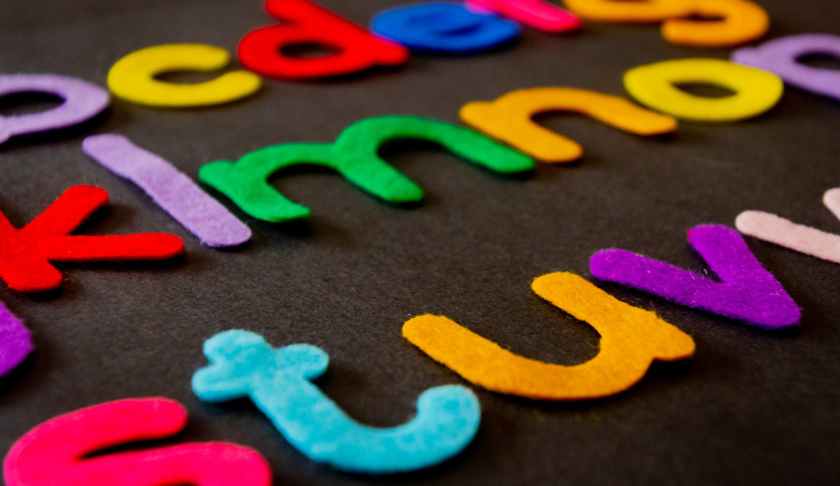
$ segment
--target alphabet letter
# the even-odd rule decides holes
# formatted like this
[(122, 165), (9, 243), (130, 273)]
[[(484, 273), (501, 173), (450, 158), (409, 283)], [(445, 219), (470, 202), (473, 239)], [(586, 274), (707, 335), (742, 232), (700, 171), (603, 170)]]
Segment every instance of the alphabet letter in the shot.
[(115, 401), (89, 407), (56, 417), (35, 427), (15, 443), (4, 460), (4, 478), (7, 486), (49, 486), (59, 484), (66, 486), (162, 486), (177, 484), (190, 484), (198, 486), (271, 486), (271, 474), (268, 464), (259, 453), (249, 448), (225, 442), (190, 443), (140, 451), (120, 452), (93, 458), (84, 457), (98, 450), (130, 442), (163, 438), (175, 435), (185, 427), (188, 413), (178, 402), (163, 398), (141, 398)]
[[(776, 75), (766, 71), (716, 59), (701, 59), (697, 58), (666, 61), (634, 68), (624, 74), (624, 85), (628, 92), (640, 103), (682, 119), (712, 122), (728, 122), (754, 117), (772, 108), (781, 98), (784, 88), (781, 79)], [(676, 83), (708, 83), (723, 86), (737, 92), (733, 95), (721, 98), (705, 98), (689, 94), (675, 86)]]
[(576, 30), (580, 28), (582, 24), (578, 17), (546, 0), (468, 0), (466, 4), (475, 9), (491, 11), (545, 32), (558, 33)]
[(628, 389), (642, 378), (654, 360), (675, 361), (693, 356), (695, 346), (691, 337), (649, 312), (621, 302), (575, 274), (567, 273), (553, 273), (537, 278), (532, 285), (533, 292), (575, 317), (592, 325), (601, 334), (600, 353), (588, 362), (573, 366), (550, 364), (517, 355), (472, 332), (443, 316), (424, 315), (407, 321), (403, 327), (403, 336), (433, 359), (448, 367), (472, 383), (492, 391), (543, 400), (581, 400), (605, 397)]
[(90, 119), (103, 111), (109, 105), (109, 97), (106, 91), (97, 86), (78, 79), (55, 75), (1, 75), (0, 80), (0, 96), (25, 92), (41, 92), (55, 95), (63, 99), (63, 104), (56, 108), (44, 112), (10, 117), (0, 117), (0, 144), (14, 136), (70, 127)]
[[(402, 46), (377, 37), (307, 0), (267, 0), (266, 7), (270, 14), (287, 23), (283, 25), (264, 27), (248, 33), (239, 44), (238, 53), (241, 62), (251, 70), (269, 77), (293, 79), (309, 79), (347, 74), (363, 70), (378, 64), (387, 65), (400, 65), (408, 60), (408, 51)], [(281, 53), (281, 48), (297, 44), (316, 44), (338, 51), (321, 57), (311, 58), (295, 58)]]
[(203, 400), (216, 402), (249, 396), (292, 445), (312, 460), (326, 463), (343, 470), (380, 474), (415, 470), (437, 464), (458, 453), (471, 442), (478, 429), (480, 421), (480, 407), (477, 397), (469, 390), (460, 386), (442, 386), (427, 390), (419, 397), (417, 417), (405, 424), (391, 428), (375, 428), (361, 425), (349, 417), (311, 382), (326, 371), (329, 358), (323, 350), (314, 346), (299, 344), (273, 349), (261, 336), (245, 331), (233, 330), (218, 334), (205, 342), (204, 351), (211, 364), (193, 375), (193, 390)]
[(397, 203), (422, 201), (423, 190), (379, 157), (378, 149), (384, 142), (395, 139), (412, 138), (437, 142), (458, 155), (480, 166), (502, 174), (519, 173), (534, 169), (533, 159), (495, 142), (472, 130), (434, 120), (408, 116), (385, 116), (364, 119), (345, 129), (334, 144), (286, 144), (269, 147), (248, 154), (235, 163), (224, 161), (214, 162), (201, 167), (199, 179), (228, 196), (244, 211), (256, 218), (270, 222), (281, 222), (310, 216), (309, 209), (290, 201), (268, 184), (268, 179), (273, 173), (290, 166), (310, 164), (331, 168), (361, 189), (386, 201)]
[(240, 245), (248, 241), (252, 234), (249, 228), (232, 214), (222, 205), (203, 191), (186, 175), (161, 158), (131, 143), (127, 138), (118, 135), (108, 134), (89, 137), (83, 141), (83, 150), (98, 162), (114, 173), (135, 183), (151, 196), (154, 201), (207, 245), (214, 248), (222, 248)]
[(746, 48), (735, 51), (732, 58), (737, 63), (749, 65), (776, 73), (787, 82), (797, 87), (840, 100), (840, 74), (836, 70), (813, 68), (798, 62), (798, 58), (809, 53), (828, 53), (840, 57), (840, 36), (825, 34), (802, 34), (772, 40), (755, 48)]
[(33, 350), (32, 336), (21, 320), (10, 311), (6, 305), (0, 302), (0, 377), (8, 373), (22, 362)]
[(229, 64), (230, 56), (224, 49), (209, 45), (199, 44), (169, 44), (149, 47), (130, 53), (115, 63), (108, 74), (108, 85), (112, 92), (121, 98), (136, 103), (156, 107), (168, 107), (172, 108), (206, 106), (226, 103), (246, 97), (257, 91), (261, 85), (261, 79), (255, 74), (242, 70), (227, 73), (213, 80), (201, 83), (178, 84), (157, 80), (154, 76), (169, 71), (210, 71), (223, 68)]
[(573, 88), (546, 87), (519, 90), (508, 93), (491, 102), (471, 102), (461, 108), (460, 117), (467, 124), (536, 158), (549, 163), (560, 163), (572, 161), (581, 157), (583, 150), (576, 142), (542, 127), (535, 123), (530, 117), (540, 112), (564, 110), (578, 112), (620, 129), (643, 136), (658, 135), (676, 130), (677, 124), (673, 118), (645, 110), (621, 98)]
[[(830, 233), (811, 227), (797, 224), (773, 214), (760, 211), (745, 211), (738, 215), (736, 222), (736, 226), (742, 233), (809, 255), (831, 262), (840, 263), (840, 235)], [(824, 204), (840, 219), (840, 188), (835, 188), (826, 192), (823, 199)]]
[(474, 13), (461, 4), (446, 2), (426, 2), (417, 4), (392, 8), (383, 11), (374, 18), (371, 24), (372, 29), (376, 34), (402, 44), (412, 50), (420, 52), (438, 52), (456, 54), (469, 54), (482, 52), (512, 41), (520, 35), (520, 26), (516, 23), (490, 14)]
[(685, 306), (699, 309), (746, 322), (765, 329), (779, 329), (798, 325), (801, 315), (800, 309), (772, 273), (765, 269), (752, 253), (741, 235), (732, 228), (721, 225), (700, 225), (688, 230), (688, 242), (717, 276), (719, 280), (714, 280), (670, 264), (621, 249), (610, 249), (598, 251), (590, 259), (590, 272), (597, 279), (620, 284), (659, 296)]
[(15, 228), (0, 212), (0, 245), (4, 250), (0, 256), (0, 277), (10, 288), (22, 292), (35, 292), (53, 289), (61, 285), (62, 273), (52, 265), (51, 261), (155, 260), (171, 258), (183, 252), (183, 242), (179, 237), (166, 233), (148, 233), (121, 235), (106, 235), (86, 236), (69, 234), (97, 209), (108, 202), (108, 193), (102, 189), (94, 186), (78, 185), (69, 188), (54, 202), (23, 228)]
[(706, 47), (725, 47), (742, 44), (759, 38), (765, 34), (769, 27), (769, 18), (766, 11), (761, 7), (753, 2), (738, 0), (698, 0), (692, 6), (688, 14), (699, 15), (709, 17), (721, 17), (719, 21), (697, 21), (679, 18), (666, 19), (662, 27), (662, 34), (665, 39), (673, 44)]

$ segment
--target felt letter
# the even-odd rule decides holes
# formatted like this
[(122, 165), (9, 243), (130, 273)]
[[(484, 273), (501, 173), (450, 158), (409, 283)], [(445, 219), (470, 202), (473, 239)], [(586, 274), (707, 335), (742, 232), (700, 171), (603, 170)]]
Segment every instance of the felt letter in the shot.
[[(760, 211), (745, 211), (738, 215), (736, 222), (736, 226), (742, 233), (818, 258), (831, 262), (840, 263), (840, 235), (825, 232), (812, 227), (797, 224), (773, 214)], [(825, 193), (823, 200), (826, 206), (840, 219), (840, 188), (834, 188)]]
[(586, 19), (597, 21), (616, 22), (652, 23), (676, 17), (687, 15), (697, 0), (636, 0), (632, 1), (624, 0), (565, 0), (566, 6), (578, 15)]
[(102, 112), (109, 105), (109, 97), (106, 91), (95, 85), (78, 79), (55, 75), (0, 75), (0, 97), (16, 93), (35, 92), (51, 94), (62, 98), (63, 102), (60, 106), (43, 112), (16, 116), (0, 117), (0, 145), (14, 135), (15, 136), (71, 127), (87, 120)]
[(404, 45), (413, 51), (422, 52), (461, 54), (479, 53), (509, 42), (517, 38), (521, 31), (517, 23), (489, 14), (472, 12), (462, 4), (449, 2), (424, 2), (417, 4), (392, 8), (381, 12), (371, 21), (371, 28), (376, 34)]
[(766, 33), (769, 27), (769, 18), (766, 11), (760, 6), (750, 1), (736, 0), (697, 0), (692, 5), (689, 15), (697, 15), (705, 17), (720, 17), (719, 21), (698, 21), (680, 18), (666, 19), (662, 27), (662, 34), (665, 39), (674, 44), (705, 47), (724, 47), (737, 45), (752, 41), (761, 37)]
[(233, 330), (218, 334), (205, 343), (203, 351), (211, 364), (193, 376), (193, 390), (200, 399), (213, 402), (249, 397), (293, 446), (313, 461), (325, 463), (342, 470), (378, 474), (411, 471), (435, 465), (458, 453), (472, 441), (480, 424), (480, 405), (477, 398), (469, 389), (459, 386), (440, 386), (425, 391), (417, 401), (417, 416), (407, 423), (391, 428), (377, 428), (361, 425), (349, 417), (311, 382), (327, 370), (329, 357), (322, 349), (310, 345), (296, 344), (274, 349), (260, 336), (247, 331)]
[(252, 234), (250, 229), (217, 201), (204, 192), (196, 183), (165, 160), (135, 145), (124, 136), (108, 134), (89, 137), (83, 141), (83, 150), (90, 156), (110, 171), (135, 183), (151, 196), (156, 203), (194, 234), (207, 246), (215, 248), (222, 248), (240, 245), (248, 241)]
[(735, 62), (752, 66), (774, 72), (787, 82), (793, 85), (806, 90), (840, 100), (840, 72), (830, 69), (823, 69), (811, 67), (798, 62), (799, 57), (811, 53), (825, 53), (840, 57), (840, 36), (828, 34), (802, 34), (774, 39), (755, 48), (745, 48), (735, 51), (732, 58)]
[(226, 50), (211, 45), (201, 44), (167, 44), (144, 48), (129, 54), (117, 61), (110, 70), (108, 76), (108, 86), (115, 95), (128, 101), (148, 106), (173, 108), (207, 106), (231, 102), (253, 94), (260, 88), (262, 82), (258, 75), (242, 70), (226, 73), (213, 80), (201, 83), (179, 84), (157, 80), (156, 76), (166, 72), (191, 70), (205, 72), (224, 68), (230, 63), (230, 56)]
[(762, 266), (752, 253), (741, 235), (732, 228), (721, 225), (700, 225), (688, 230), (688, 242), (720, 280), (715, 280), (661, 261), (620, 249), (600, 250), (591, 257), (589, 265), (592, 275), (598, 279), (620, 284), (659, 296), (685, 306), (699, 309), (742, 321), (760, 328), (774, 330), (798, 325), (801, 317), (800, 309), (774, 276)]
[[(697, 58), (666, 61), (634, 68), (624, 74), (624, 85), (628, 92), (640, 103), (682, 119), (712, 122), (725, 122), (741, 120), (756, 116), (774, 107), (783, 94), (783, 84), (779, 76), (763, 70), (716, 59), (703, 59)], [(707, 83), (721, 86), (736, 91), (734, 95), (721, 98), (706, 98), (692, 95), (677, 88), (677, 83)]]
[(579, 89), (556, 87), (539, 87), (510, 92), (493, 101), (468, 103), (461, 108), (460, 117), (465, 123), (534, 157), (548, 163), (561, 163), (576, 160), (582, 156), (583, 150), (576, 142), (540, 126), (532, 120), (532, 116), (538, 113), (550, 111), (570, 111), (580, 113), (622, 130), (644, 136), (649, 136), (675, 131), (678, 125), (673, 118), (643, 109), (621, 98)]
[(8, 373), (22, 362), (33, 350), (32, 335), (20, 319), (12, 313), (4, 303), (0, 302), (0, 377)]
[[(409, 59), (408, 51), (398, 44), (379, 38), (307, 0), (266, 0), (266, 9), (271, 15), (284, 22), (283, 25), (264, 27), (248, 33), (241, 41), (238, 48), (239, 60), (249, 69), (269, 77), (292, 79), (308, 79), (342, 75), (364, 70), (377, 65), (401, 65)], [(281, 52), (282, 48), (302, 44), (316, 44), (335, 51), (319, 57), (310, 58), (292, 57)]]
[(477, 10), (490, 11), (507, 17), (530, 27), (551, 33), (558, 33), (576, 30), (581, 27), (581, 21), (577, 16), (561, 8), (546, 0), (468, 0), (467, 5)]
[(176, 236), (165, 233), (152, 233), (98, 236), (79, 236), (68, 235), (97, 209), (107, 203), (108, 193), (102, 189), (94, 186), (78, 185), (69, 188), (53, 203), (23, 228), (17, 229), (0, 213), (0, 262), (0, 277), (10, 288), (22, 292), (38, 292), (56, 288), (61, 285), (62, 275), (49, 261), (105, 261), (128, 260), (157, 260), (171, 258), (183, 252), (183, 241)]
[(551, 364), (519, 356), (472, 332), (443, 316), (425, 315), (411, 319), (404, 324), (402, 332), (405, 338), (431, 357), (454, 371), (470, 382), (492, 391), (543, 400), (579, 400), (599, 398), (619, 393), (640, 381), (654, 360), (675, 361), (693, 356), (695, 346), (691, 337), (649, 312), (621, 302), (573, 273), (552, 273), (533, 280), (532, 290), (545, 300), (594, 327), (601, 337), (599, 354), (588, 362), (572, 366)]
[(189, 443), (144, 450), (118, 452), (91, 458), (85, 457), (99, 450), (132, 442), (170, 437), (181, 431), (187, 424), (187, 411), (178, 402), (164, 398), (139, 398), (113, 401), (81, 409), (49, 420), (33, 428), (14, 444), (4, 460), (4, 477), (6, 486), (166, 486), (180, 484), (200, 486), (270, 486), (271, 470), (264, 458), (256, 451), (236, 444), (221, 442)]
[(316, 165), (331, 168), (364, 191), (389, 202), (402, 203), (422, 200), (422, 189), (378, 156), (379, 146), (390, 140), (408, 138), (427, 140), (439, 143), (459, 156), (475, 164), (495, 172), (505, 174), (526, 172), (534, 168), (533, 160), (474, 131), (454, 125), (429, 119), (407, 116), (384, 116), (365, 119), (352, 124), (342, 132), (335, 143), (297, 143), (272, 146), (249, 153), (236, 162), (220, 161), (207, 164), (200, 169), (199, 179), (227, 196), (244, 211), (254, 217), (269, 222), (279, 222), (308, 217), (310, 210), (287, 199), (268, 183), (269, 176), (280, 170), (295, 165)]

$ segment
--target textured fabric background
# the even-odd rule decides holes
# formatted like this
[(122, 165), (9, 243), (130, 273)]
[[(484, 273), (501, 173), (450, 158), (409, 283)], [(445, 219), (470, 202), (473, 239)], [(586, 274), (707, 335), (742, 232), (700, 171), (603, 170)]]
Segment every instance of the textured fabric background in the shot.
[[(612, 399), (574, 405), (541, 403), (478, 391), (485, 412), (479, 436), (463, 455), (439, 467), (416, 474), (385, 478), (346, 475), (315, 465), (291, 448), (248, 401), (218, 406), (202, 405), (189, 390), (190, 376), (205, 363), (199, 349), (205, 337), (235, 326), (261, 332), (275, 345), (304, 342), (324, 347), (334, 360), (321, 388), (358, 420), (381, 426), (396, 425), (413, 415), (416, 396), (427, 387), (462, 381), (402, 340), (399, 329), (408, 316), (440, 312), (523, 355), (559, 363), (577, 363), (597, 353), (597, 333), (531, 294), (531, 278), (561, 269), (587, 275), (587, 258), (596, 250), (616, 245), (698, 270), (702, 268), (685, 241), (685, 230), (698, 223), (731, 223), (742, 209), (762, 209), (829, 230), (840, 231), (840, 225), (819, 201), (825, 189), (840, 185), (838, 126), (840, 104), (790, 87), (777, 108), (761, 118), (729, 125), (682, 123), (678, 135), (662, 140), (644, 140), (573, 115), (548, 115), (539, 120), (584, 144), (587, 156), (573, 167), (542, 167), (528, 179), (505, 179), (480, 171), (431, 146), (411, 144), (388, 147), (389, 160), (428, 190), (425, 204), (412, 209), (382, 205), (330, 173), (306, 170), (276, 179), (285, 194), (312, 207), (315, 216), (306, 224), (275, 226), (251, 221), (255, 240), (241, 251), (219, 252), (206, 249), (135, 187), (115, 177), (83, 155), (80, 142), (86, 134), (117, 131), (193, 175), (206, 161), (237, 158), (252, 149), (286, 141), (330, 141), (353, 120), (381, 114), (418, 114), (456, 122), (460, 105), (527, 86), (566, 85), (622, 95), (621, 73), (639, 64), (689, 56), (728, 57), (729, 51), (681, 48), (666, 44), (655, 26), (588, 25), (580, 34), (556, 37), (528, 30), (516, 47), (470, 58), (416, 57), (405, 68), (307, 84), (269, 81), (258, 96), (218, 109), (159, 111), (116, 101), (108, 113), (82, 129), (0, 146), (0, 207), (17, 225), (26, 222), (71, 184), (93, 183), (109, 190), (113, 204), (83, 228), (92, 233), (167, 230), (185, 237), (188, 256), (171, 264), (63, 264), (67, 278), (60, 293), (28, 297), (0, 289), (0, 296), (33, 330), (39, 349), (20, 369), (0, 382), (0, 451), (38, 422), (79, 407), (125, 397), (164, 395), (185, 402), (193, 418), (180, 440), (228, 440), (256, 447), (270, 460), (278, 484), (744, 484), (836, 483), (840, 476), (837, 455), (840, 432), (840, 301), (836, 298), (840, 267), (751, 239), (750, 246), (805, 310), (800, 332), (769, 334), (611, 285), (602, 286), (623, 300), (651, 309), (693, 336), (699, 348), (692, 363), (659, 365), (633, 390)], [(103, 85), (108, 67), (122, 55), (144, 46), (174, 42), (210, 43), (234, 50), (238, 39), (251, 28), (271, 23), (258, 0), (4, 0), (0, 15), (0, 71), (74, 75)], [(774, 20), (769, 37), (805, 32), (840, 33), (840, 3), (830, 0), (762, 0)], [(366, 23), (379, 9), (402, 3), (392, 0), (322, 0), (324, 5), (359, 23)], [(6, 99), (0, 109), (3, 114), (50, 105)], [(207, 79), (195, 74), (170, 76), (178, 81)]]

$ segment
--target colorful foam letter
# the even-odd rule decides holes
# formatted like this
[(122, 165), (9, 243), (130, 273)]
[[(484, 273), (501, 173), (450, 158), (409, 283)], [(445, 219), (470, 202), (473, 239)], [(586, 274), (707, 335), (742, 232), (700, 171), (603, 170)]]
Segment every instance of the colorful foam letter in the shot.
[[(684, 119), (712, 122), (729, 122), (753, 117), (765, 112), (774, 106), (782, 96), (784, 88), (781, 79), (771, 72), (716, 59), (699, 59), (665, 61), (633, 68), (624, 74), (624, 87), (638, 102), (665, 113)], [(734, 95), (721, 98), (711, 98), (692, 95), (678, 88), (677, 83), (705, 83), (719, 85), (735, 91)]]
[(5, 375), (21, 363), (33, 350), (32, 335), (20, 319), (12, 313), (4, 303), (0, 302), (0, 376)]
[(643, 109), (624, 99), (581, 89), (557, 87), (539, 87), (510, 92), (491, 102), (471, 102), (461, 108), (460, 117), (465, 123), (534, 157), (548, 163), (561, 163), (573, 161), (581, 157), (583, 153), (582, 147), (572, 140), (540, 126), (532, 120), (532, 116), (538, 113), (550, 111), (571, 111), (583, 114), (622, 130), (644, 136), (658, 135), (676, 130), (678, 123), (672, 118)]
[[(266, 0), (266, 9), (271, 15), (284, 22), (283, 25), (264, 27), (248, 33), (241, 41), (238, 48), (239, 60), (249, 69), (269, 77), (292, 79), (313, 79), (348, 74), (364, 70), (377, 65), (401, 65), (409, 59), (408, 51), (398, 44), (379, 38), (307, 0)], [(282, 53), (281, 48), (306, 44), (316, 44), (334, 52), (318, 57), (295, 57)]]
[(179, 484), (202, 486), (271, 486), (271, 472), (266, 460), (255, 450), (235, 444), (222, 442), (189, 443), (146, 450), (118, 452), (91, 458), (85, 457), (99, 450), (138, 441), (167, 438), (180, 432), (187, 424), (187, 412), (179, 402), (164, 398), (138, 398), (103, 403), (53, 418), (35, 427), (14, 444), (4, 460), (4, 479), (7, 486), (145, 486), (165, 486)]
[[(744, 211), (736, 219), (736, 226), (742, 233), (818, 258), (831, 262), (840, 263), (840, 235), (825, 232), (812, 227), (797, 224), (773, 214), (760, 211)], [(840, 188), (835, 188), (826, 192), (823, 199), (825, 205), (840, 219)]]
[(89, 137), (83, 141), (83, 151), (109, 170), (135, 183), (151, 196), (154, 201), (208, 246), (215, 248), (223, 248), (241, 245), (251, 238), (251, 230), (216, 200), (207, 194), (191, 179), (162, 158), (135, 145), (125, 137), (113, 134), (108, 134)]
[(29, 134), (70, 127), (90, 119), (103, 111), (109, 105), (109, 97), (107, 92), (96, 85), (74, 78), (55, 75), (0, 75), (0, 97), (17, 93), (35, 92), (51, 94), (62, 98), (63, 102), (60, 106), (43, 112), (16, 116), (0, 117), (0, 145), (12, 136)]
[(680, 304), (739, 320), (763, 329), (779, 329), (798, 325), (801, 317), (800, 309), (774, 276), (762, 266), (752, 253), (741, 235), (732, 228), (721, 225), (700, 225), (688, 230), (688, 242), (718, 277), (718, 281), (664, 262), (620, 249), (609, 249), (596, 252), (590, 259), (590, 271), (595, 278), (623, 285), (656, 295)]
[(546, 400), (580, 400), (604, 397), (622, 392), (641, 380), (654, 360), (675, 361), (693, 356), (695, 346), (692, 338), (653, 313), (625, 304), (599, 289), (581, 277), (571, 273), (552, 273), (535, 279), (531, 287), (536, 294), (575, 317), (592, 325), (601, 336), (599, 355), (588, 362), (572, 366), (551, 364), (519, 356), (472, 332), (443, 316), (425, 315), (411, 319), (404, 324), (402, 332), (404, 337), (432, 358), (456, 372), (469, 382), (496, 392)]
[(230, 61), (230, 56), (226, 50), (211, 45), (201, 44), (168, 44), (144, 48), (126, 55), (114, 64), (108, 73), (108, 85), (111, 91), (119, 97), (131, 102), (156, 107), (178, 108), (216, 105), (231, 102), (248, 96), (258, 91), (262, 83), (260, 77), (248, 71), (240, 70), (227, 73), (213, 80), (200, 83), (177, 84), (156, 79), (162, 73), (174, 71), (212, 71), (226, 67)]
[(565, 10), (546, 0), (467, 0), (467, 4), (470, 8), (480, 11), (490, 11), (504, 16), (528, 26), (548, 33), (561, 33), (579, 29), (583, 25), (577, 16)]
[(662, 34), (665, 39), (673, 44), (706, 47), (725, 47), (743, 44), (762, 37), (767, 31), (769, 27), (769, 18), (767, 13), (762, 7), (751, 1), (735, 0), (697, 0), (692, 5), (688, 14), (706, 17), (718, 17), (722, 20), (712, 22), (704, 20), (698, 21), (685, 18), (674, 18), (665, 20), (662, 29)]
[(325, 463), (343, 470), (377, 474), (410, 471), (435, 465), (458, 453), (472, 441), (480, 424), (480, 405), (477, 398), (469, 389), (459, 386), (440, 386), (425, 391), (417, 401), (417, 416), (407, 423), (393, 428), (375, 428), (361, 425), (349, 417), (310, 381), (322, 375), (327, 370), (329, 357), (322, 349), (309, 345), (297, 344), (274, 349), (260, 336), (247, 331), (233, 330), (218, 334), (205, 343), (204, 352), (211, 364), (193, 375), (193, 390), (200, 399), (214, 402), (249, 396), (286, 439), (299, 451), (314, 461)]
[(811, 53), (825, 53), (840, 56), (840, 36), (828, 34), (801, 34), (772, 40), (755, 48), (745, 48), (735, 51), (732, 57), (733, 61), (774, 72), (790, 84), (815, 93), (832, 97), (840, 101), (840, 74), (836, 70), (815, 68), (803, 64), (797, 61), (801, 56)]
[(671, 18), (684, 16), (690, 13), (693, 6), (697, 0), (637, 0), (633, 1), (623, 0), (565, 0), (566, 6), (578, 15), (588, 20), (614, 22), (651, 23), (663, 21)]
[(379, 147), (388, 140), (408, 138), (427, 140), (438, 143), (470, 162), (495, 172), (505, 174), (526, 172), (534, 168), (533, 160), (472, 130), (439, 121), (409, 116), (381, 116), (358, 121), (344, 130), (335, 143), (295, 143), (272, 146), (249, 153), (236, 162), (220, 161), (207, 164), (200, 169), (199, 179), (227, 196), (244, 211), (254, 217), (269, 222), (279, 222), (309, 217), (310, 210), (287, 199), (268, 183), (269, 176), (284, 168), (297, 165), (316, 165), (333, 169), (361, 189), (386, 201), (397, 203), (422, 201), (424, 191), (404, 175), (381, 159), (378, 153)]
[(0, 212), (0, 248), (4, 248), (0, 256), (0, 278), (12, 289), (23, 292), (38, 292), (56, 288), (61, 285), (62, 275), (49, 261), (159, 260), (171, 258), (183, 252), (183, 241), (176, 236), (166, 233), (152, 233), (98, 236), (77, 236), (69, 234), (97, 209), (107, 203), (108, 195), (106, 191), (95, 186), (77, 185), (69, 188), (54, 202), (23, 228), (17, 230)]
[(382, 11), (371, 21), (371, 30), (381, 36), (404, 45), (413, 51), (422, 52), (458, 54), (469, 54), (483, 52), (512, 41), (520, 35), (521, 29), (517, 23), (489, 14), (472, 12), (460, 3), (435, 1), (397, 7)]

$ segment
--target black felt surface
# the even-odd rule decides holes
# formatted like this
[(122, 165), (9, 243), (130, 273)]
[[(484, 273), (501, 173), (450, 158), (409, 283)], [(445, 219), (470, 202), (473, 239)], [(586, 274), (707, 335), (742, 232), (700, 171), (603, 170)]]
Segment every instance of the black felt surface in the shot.
[[(823, 191), (840, 184), (839, 103), (791, 88), (767, 116), (733, 125), (682, 123), (678, 136), (647, 141), (572, 115), (549, 115), (540, 120), (585, 145), (585, 159), (571, 167), (541, 167), (530, 179), (504, 179), (478, 170), (433, 147), (393, 145), (388, 159), (427, 189), (425, 205), (400, 209), (377, 202), (330, 173), (303, 171), (276, 180), (285, 194), (312, 207), (315, 216), (306, 224), (273, 226), (248, 219), (256, 233), (253, 243), (237, 252), (207, 250), (134, 187), (84, 157), (79, 143), (87, 133), (121, 132), (193, 175), (208, 160), (233, 159), (261, 146), (288, 141), (329, 141), (354, 119), (383, 114), (418, 114), (456, 122), (460, 105), (526, 86), (565, 85), (622, 95), (621, 73), (639, 64), (688, 56), (728, 57), (728, 51), (681, 48), (665, 44), (655, 26), (589, 25), (577, 35), (555, 37), (528, 30), (517, 46), (488, 55), (465, 58), (416, 57), (406, 68), (308, 84), (268, 81), (260, 95), (222, 108), (162, 112), (115, 100), (109, 113), (80, 130), (22, 140), (0, 147), (0, 208), (17, 224), (23, 224), (71, 184), (92, 183), (108, 189), (114, 203), (83, 229), (92, 233), (167, 230), (185, 237), (188, 253), (180, 262), (159, 265), (85, 264), (61, 265), (67, 278), (60, 293), (27, 297), (2, 289), (0, 296), (33, 329), (38, 351), (12, 375), (0, 381), (0, 451), (43, 419), (88, 405), (125, 397), (163, 395), (185, 402), (193, 418), (182, 440), (228, 440), (254, 446), (269, 458), (278, 485), (391, 483), (398, 484), (835, 484), (840, 477), (837, 455), (840, 436), (840, 308), (837, 266), (750, 239), (750, 245), (805, 310), (801, 331), (779, 335), (754, 331), (742, 325), (614, 286), (603, 286), (619, 298), (652, 309), (693, 336), (699, 348), (691, 364), (657, 365), (641, 384), (617, 398), (576, 405), (541, 403), (478, 391), (484, 414), (479, 436), (461, 457), (422, 473), (385, 478), (344, 475), (312, 463), (290, 447), (248, 401), (211, 407), (197, 401), (189, 390), (190, 375), (204, 363), (200, 343), (219, 330), (238, 327), (261, 332), (275, 345), (304, 342), (322, 346), (332, 357), (331, 369), (318, 385), (359, 421), (384, 426), (397, 424), (413, 415), (416, 396), (430, 386), (462, 382), (455, 374), (431, 361), (401, 338), (400, 327), (408, 317), (427, 312), (444, 314), (523, 355), (560, 363), (577, 363), (597, 353), (597, 333), (532, 295), (528, 283), (539, 274), (564, 270), (587, 275), (587, 258), (598, 249), (617, 245), (698, 270), (702, 267), (685, 242), (685, 230), (698, 223), (731, 223), (742, 209), (762, 209), (829, 230), (840, 230), (840, 225), (819, 202)], [(211, 43), (233, 50), (240, 36), (253, 27), (270, 23), (259, 1), (201, 0), (5, 0), (0, 11), (0, 72), (61, 73), (103, 84), (109, 66), (125, 53), (150, 45), (174, 42)], [(772, 37), (803, 32), (840, 33), (840, 3), (830, 0), (763, 0), (773, 18)], [(394, 0), (324, 0), (325, 5), (362, 24)], [(44, 105), (12, 102), (1, 105), (3, 114)]]

